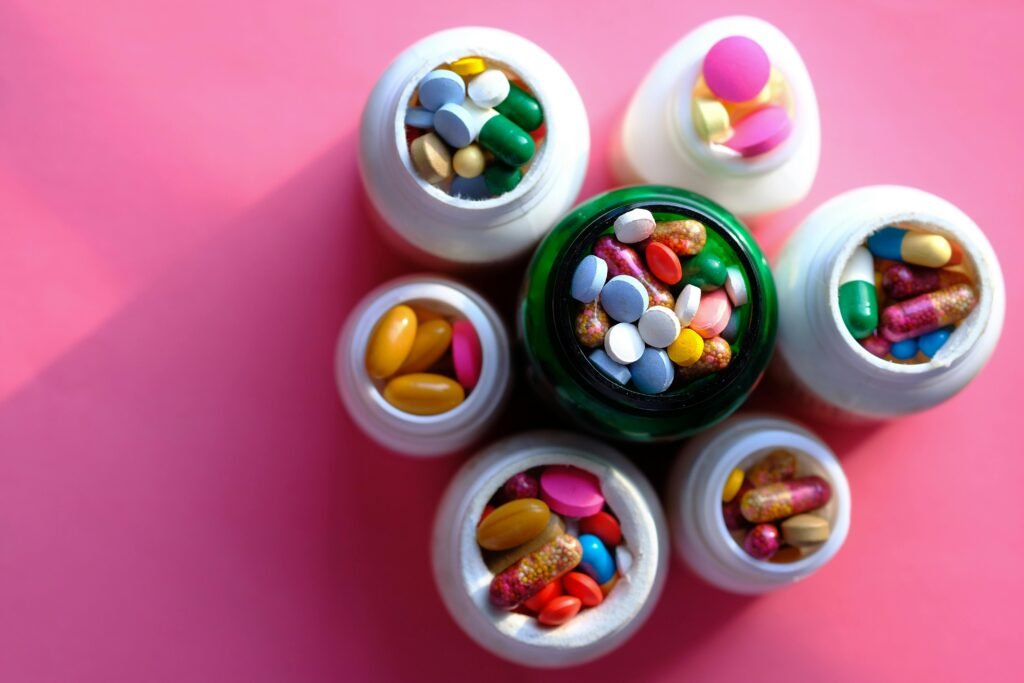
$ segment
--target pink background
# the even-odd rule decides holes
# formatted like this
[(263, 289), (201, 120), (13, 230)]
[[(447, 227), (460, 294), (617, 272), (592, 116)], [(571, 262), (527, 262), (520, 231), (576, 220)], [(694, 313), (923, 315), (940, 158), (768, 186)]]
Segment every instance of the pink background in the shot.
[[(708, 589), (674, 563), (665, 594), (649, 623), (621, 651), (572, 674), (584, 680), (794, 680), (1020, 679), (1023, 519), (1019, 500), (1024, 464), (1011, 421), (1020, 422), (1021, 355), (1020, 180), (1024, 4), (1013, 1), (643, 3), (516, 2), (488, 15), (480, 2), (358, 3), (347, 0), (264, 1), (6, 0), (0, 11), (0, 681), (155, 681), (520, 680), (533, 676), (474, 647), (444, 613), (428, 572), (429, 524), (443, 487), (463, 458), (418, 462), (381, 451), (355, 429), (336, 397), (331, 368), (335, 335), (352, 303), (373, 285), (411, 269), (370, 235), (356, 170), (357, 121), (363, 100), (387, 62), (416, 38), (446, 26), (484, 22), (519, 32), (546, 47), (576, 80), (592, 118), (593, 148), (584, 196), (610, 187), (605, 144), (637, 81), (657, 56), (694, 24), (729, 12), (750, 11), (778, 24), (798, 45), (815, 80), (824, 122), (822, 165), (810, 198), (757, 228), (770, 250), (813, 207), (838, 191), (879, 181), (917, 185), (954, 201), (977, 220), (1004, 259), (1010, 303), (1002, 344), (985, 372), (959, 396), (934, 411), (871, 430), (822, 430), (843, 461), (855, 496), (853, 529), (839, 557), (809, 582), (756, 600)], [(480, 282), (508, 315), (520, 273), (513, 269)], [(502, 431), (546, 424), (547, 417), (529, 412), (521, 406)], [(646, 458), (646, 467), (660, 477), (665, 459)]]

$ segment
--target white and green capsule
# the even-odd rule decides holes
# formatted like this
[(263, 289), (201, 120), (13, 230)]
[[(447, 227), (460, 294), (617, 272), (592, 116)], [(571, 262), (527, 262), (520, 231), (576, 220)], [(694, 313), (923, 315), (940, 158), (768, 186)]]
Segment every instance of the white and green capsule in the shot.
[(878, 325), (878, 301), (875, 284), (873, 256), (866, 247), (861, 246), (856, 249), (846, 265), (840, 279), (838, 294), (841, 316), (850, 334), (856, 339), (862, 339), (871, 335)]

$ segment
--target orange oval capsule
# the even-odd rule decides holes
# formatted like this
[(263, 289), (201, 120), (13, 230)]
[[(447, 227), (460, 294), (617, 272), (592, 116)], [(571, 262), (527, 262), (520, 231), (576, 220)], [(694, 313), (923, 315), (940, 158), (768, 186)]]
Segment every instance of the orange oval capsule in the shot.
[(441, 318), (424, 322), (419, 322), (412, 346), (404, 362), (397, 372), (402, 374), (422, 372), (429, 368), (448, 350), (452, 337), (452, 326), (446, 321)]
[(563, 588), (561, 579), (557, 579), (549, 583), (536, 594), (523, 603), (526, 608), (536, 613), (540, 613), (551, 600), (563, 594)]
[(370, 376), (376, 379), (382, 379), (390, 377), (402, 366), (412, 348), (417, 330), (417, 319), (413, 310), (407, 305), (397, 305), (384, 314), (373, 329), (366, 348), (365, 367)]
[(461, 385), (449, 378), (441, 375), (425, 373), (415, 373), (392, 378), (385, 387), (382, 395), (390, 404), (402, 411), (418, 415), (433, 415), (443, 413), (456, 407), (465, 399), (465, 393)]
[(566, 593), (580, 599), (583, 606), (592, 607), (598, 605), (603, 601), (604, 595), (599, 585), (589, 575), (579, 572), (570, 572), (562, 578), (563, 585)]
[(573, 596), (564, 595), (555, 598), (548, 602), (538, 616), (538, 621), (543, 624), (551, 626), (557, 626), (565, 623), (574, 617), (580, 610), (582, 606), (581, 600)]
[(549, 507), (544, 501), (534, 498), (525, 498), (512, 501), (498, 507), (477, 528), (477, 541), (480, 546), (488, 550), (500, 551), (518, 546), (538, 536), (547, 526), (550, 515)]

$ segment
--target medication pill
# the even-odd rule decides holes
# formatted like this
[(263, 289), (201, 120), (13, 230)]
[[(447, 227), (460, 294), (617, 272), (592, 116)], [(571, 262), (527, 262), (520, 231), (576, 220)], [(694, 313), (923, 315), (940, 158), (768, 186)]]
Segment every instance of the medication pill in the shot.
[(673, 310), (662, 306), (653, 306), (643, 313), (638, 324), (638, 329), (642, 339), (648, 345), (659, 349), (667, 347), (678, 337), (681, 330), (680, 321)]
[(955, 328), (951, 326), (947, 326), (921, 336), (917, 338), (919, 352), (931, 360), (941, 348), (948, 340)]
[(546, 604), (544, 608), (538, 615), (537, 620), (542, 624), (549, 626), (556, 626), (561, 625), (567, 622), (577, 615), (582, 606), (581, 600), (575, 596), (563, 595), (553, 599)]
[(478, 176), (474, 178), (466, 178), (456, 175), (452, 179), (450, 190), (450, 194), (454, 196), (469, 200), (483, 200), (491, 197), (492, 195), (483, 176)]
[(438, 69), (429, 73), (420, 81), (417, 92), (420, 103), (423, 107), (434, 112), (446, 104), (461, 104), (465, 98), (465, 83), (461, 76), (450, 70), (444, 69)]
[(452, 338), (452, 327), (446, 320), (438, 319), (418, 323), (413, 343), (405, 360), (397, 371), (402, 374), (423, 372), (440, 359), (448, 349)]
[(525, 131), (533, 131), (539, 128), (544, 120), (542, 107), (537, 100), (513, 82), (504, 101), (495, 107), (498, 112), (510, 119)]
[(711, 143), (722, 143), (728, 140), (733, 133), (730, 123), (729, 113), (723, 103), (715, 99), (693, 97), (691, 105), (691, 114), (697, 134), (704, 140)]
[(452, 71), (464, 78), (474, 76), (485, 71), (486, 67), (486, 63), (484, 59), (480, 57), (465, 57), (452, 62), (449, 66)]
[(633, 556), (626, 546), (620, 545), (615, 548), (615, 560), (618, 571), (618, 573), (624, 576), (628, 573), (632, 566), (633, 562)]
[(566, 526), (563, 519), (557, 514), (550, 514), (547, 526), (539, 535), (521, 545), (505, 551), (495, 552), (488, 551), (483, 553), (483, 559), (489, 570), (496, 575), (519, 560), (537, 551), (542, 547), (567, 532)]
[(499, 196), (516, 188), (522, 180), (523, 175), (520, 169), (501, 162), (492, 162), (485, 170), (483, 175), (488, 191), (495, 196)]
[(605, 502), (597, 477), (591, 473), (582, 469), (570, 466), (549, 466), (541, 473), (540, 484), (543, 499), (553, 511), (571, 517), (586, 517), (595, 514), (601, 510)]
[[(722, 102), (722, 105), (725, 110), (730, 122), (738, 122), (760, 109), (772, 103), (773, 89), (772, 78), (770, 77), (768, 82), (757, 95), (750, 99), (743, 102)], [(772, 71), (773, 75), (776, 71), (773, 67)]]
[(622, 534), (620, 525), (617, 519), (611, 513), (604, 511), (600, 511), (592, 515), (581, 519), (579, 523), (579, 528), (582, 533), (594, 535), (601, 539), (608, 546), (615, 546), (622, 542)]
[(714, 290), (724, 285), (727, 275), (727, 270), (720, 257), (709, 250), (706, 249), (687, 261), (684, 267), (684, 283), (695, 285), (705, 292)]
[(771, 63), (765, 50), (755, 41), (745, 36), (736, 35), (724, 38), (715, 43), (705, 56), (701, 72), (708, 87), (716, 97), (731, 102), (743, 102), (755, 97), (769, 81), (771, 70)]
[(535, 595), (522, 603), (523, 606), (535, 613), (540, 613), (547, 604), (555, 598), (563, 594), (563, 586), (562, 579), (557, 579), (550, 582)]
[(678, 256), (664, 243), (649, 241), (644, 251), (646, 263), (653, 275), (663, 282), (670, 285), (676, 284), (682, 277), (682, 267)]
[(702, 251), (706, 243), (706, 228), (701, 222), (691, 219), (664, 221), (657, 222), (655, 229), (650, 238), (652, 242), (663, 243), (679, 256), (692, 256)]
[(918, 349), (918, 343), (916, 338), (909, 338), (893, 343), (890, 348), (890, 354), (897, 360), (911, 360), (917, 355)]
[(748, 532), (744, 540), (743, 547), (748, 554), (756, 559), (767, 560), (778, 550), (781, 544), (779, 530), (772, 524), (763, 523), (755, 526)]
[(671, 361), (681, 367), (689, 367), (698, 362), (702, 356), (704, 349), (704, 339), (693, 330), (687, 328), (681, 330), (675, 341), (668, 347), (667, 352)]
[(804, 549), (794, 546), (782, 546), (770, 559), (771, 563), (786, 564), (801, 560), (804, 556)]
[(521, 472), (508, 479), (502, 487), (502, 495), (508, 500), (516, 500), (526, 498), (536, 498), (539, 494), (539, 483), (535, 477), (526, 472)]
[(735, 311), (730, 317), (728, 322), (719, 335), (724, 339), (731, 344), (735, 343), (739, 333), (740, 321), (740, 315), (735, 314)]
[(640, 281), (648, 292), (650, 305), (660, 305), (673, 308), (675, 304), (674, 298), (667, 288), (654, 277), (642, 262), (636, 251), (609, 235), (605, 235), (597, 240), (593, 250), (593, 254), (603, 259), (608, 266), (608, 273), (611, 278), (621, 275), (628, 275)]
[(370, 334), (367, 344), (365, 356), (365, 366), (368, 373), (373, 379), (383, 379), (391, 376), (402, 366), (413, 347), (418, 327), (415, 312), (407, 305), (397, 305), (389, 310), (380, 318)]
[(494, 511), (494, 507), (489, 504), (485, 505), (484, 509), (478, 522), (477, 527)]
[(603, 594), (606, 598), (611, 591), (617, 583), (619, 579), (618, 573), (608, 581), (600, 586)]
[(799, 514), (784, 520), (780, 525), (784, 541), (793, 546), (814, 545), (828, 540), (830, 533), (830, 528), (828, 520), (813, 514)]
[(675, 307), (675, 312), (680, 321), (681, 325), (685, 327), (689, 325), (698, 310), (702, 294), (700, 288), (695, 285), (686, 285), (681, 292)]
[(444, 105), (434, 113), (434, 131), (449, 145), (457, 149), (466, 147), (472, 143), (479, 133), (479, 125), (480, 117), (467, 106), (450, 103)]
[(477, 144), (470, 144), (457, 150), (453, 156), (453, 165), (455, 173), (464, 178), (474, 178), (482, 174), (486, 165), (483, 151)]
[[(740, 505), (742, 498), (745, 493), (753, 488), (748, 482), (744, 481), (736, 494), (730, 502), (723, 502), (722, 509), (723, 518), (726, 528), (732, 531), (740, 531), (745, 532), (749, 524), (743, 516), (741, 512)], [(739, 542), (742, 546), (742, 537)]]
[(490, 584), (489, 595), (491, 603), (499, 608), (512, 609), (542, 590), (546, 585), (572, 570), (578, 565), (582, 556), (582, 549), (580, 543), (576, 538), (563, 534), (497, 574)]
[(591, 254), (584, 257), (577, 266), (572, 279), (570, 290), (571, 296), (582, 303), (588, 303), (596, 300), (607, 280), (608, 268), (604, 260)]
[(676, 371), (677, 377), (685, 381), (693, 380), (724, 369), (728, 366), (732, 358), (732, 351), (730, 345), (719, 336), (705, 341), (702, 354), (696, 363), (685, 367), (680, 366)]
[(648, 347), (643, 352), (640, 358), (629, 366), (630, 377), (636, 390), (646, 394), (657, 394), (662, 393), (670, 387), (675, 377), (675, 372), (668, 355), (664, 350)]
[(645, 345), (636, 326), (630, 323), (619, 323), (609, 328), (604, 341), (604, 350), (611, 360), (622, 365), (629, 365), (639, 360), (645, 349)]
[(860, 340), (861, 345), (870, 353), (880, 358), (884, 358), (888, 355), (892, 345), (890, 341), (880, 336), (876, 333), (872, 333), (869, 337)]
[(578, 538), (580, 533), (579, 530), (579, 519), (570, 517), (566, 519), (566, 533)]
[(499, 160), (511, 166), (518, 167), (523, 165), (531, 160), (535, 152), (535, 144), (530, 135), (508, 118), (500, 114), (496, 114), (489, 117), (479, 130), (478, 140), (481, 146), (492, 153)]
[(419, 305), (413, 304), (409, 304), (410, 308), (414, 311), (418, 322), (421, 324), (428, 321), (444, 319), (444, 316), (432, 309)]
[(579, 565), (580, 569), (590, 576), (599, 584), (604, 583), (610, 579), (615, 573), (615, 564), (614, 559), (600, 539), (594, 535), (583, 534), (578, 538), (582, 549), (582, 557)]
[(953, 249), (949, 241), (941, 235), (913, 231), (889, 226), (878, 230), (867, 239), (867, 246), (871, 253), (880, 258), (903, 261), (911, 264), (936, 268), (952, 265), (953, 257)]
[(614, 277), (605, 284), (600, 293), (601, 304), (605, 311), (612, 320), (631, 323), (638, 320), (648, 308), (649, 302), (649, 295), (646, 289), (640, 281), (630, 275), (619, 275)]
[(579, 599), (583, 606), (592, 607), (598, 605), (603, 601), (604, 597), (599, 584), (587, 574), (582, 572), (575, 571), (567, 574), (562, 578), (562, 583), (566, 593)]
[(421, 129), (429, 129), (433, 128), (433, 123), (434, 113), (427, 109), (419, 107), (409, 107), (406, 111), (405, 124), (414, 128)]
[(887, 296), (893, 299), (899, 300), (942, 289), (958, 284), (970, 282), (970, 278), (966, 274), (954, 271), (917, 266), (900, 263), (894, 263), (884, 270), (882, 278), (882, 286)]
[(831, 496), (831, 488), (825, 480), (816, 475), (812, 475), (755, 488), (744, 494), (740, 506), (743, 517), (752, 523), (771, 522), (821, 507), (827, 503)]
[(743, 470), (739, 468), (734, 468), (730, 473), (723, 488), (722, 500), (727, 503), (734, 499), (739, 491), (744, 482), (745, 475)]
[(475, 387), (479, 379), (482, 367), (482, 351), (479, 338), (473, 325), (468, 320), (458, 320), (452, 326), (452, 354), (456, 378), (459, 384), (468, 391)]
[(738, 267), (732, 266), (726, 269), (726, 278), (724, 287), (733, 307), (739, 307), (745, 305), (748, 301), (748, 292), (746, 282), (741, 271)]
[(616, 238), (623, 243), (630, 244), (640, 242), (651, 236), (655, 228), (655, 219), (649, 210), (641, 208), (635, 208), (622, 214), (615, 219), (613, 226)]
[(502, 103), (508, 95), (510, 88), (510, 83), (505, 73), (496, 69), (490, 69), (474, 77), (468, 84), (467, 91), (470, 98), (476, 105), (482, 108), (493, 108)]
[(460, 405), (465, 397), (463, 387), (449, 378), (438, 374), (422, 373), (413, 373), (391, 378), (384, 388), (383, 395), (386, 401), (399, 410), (418, 415), (434, 415), (446, 412)]
[(718, 336), (728, 322), (732, 312), (728, 297), (724, 289), (716, 289), (703, 296), (701, 300), (696, 314), (691, 321), (689, 327), (703, 338), (708, 339)]
[(435, 133), (431, 132), (416, 138), (410, 145), (410, 155), (412, 163), (418, 174), (428, 183), (435, 184), (440, 182), (451, 175), (452, 169), (451, 154), (439, 136)]
[(782, 449), (773, 451), (749, 468), (746, 476), (751, 486), (758, 487), (791, 479), (795, 476), (797, 464), (796, 457), (793, 453)]
[(596, 349), (590, 354), (589, 359), (600, 372), (622, 385), (627, 384), (631, 378), (631, 374), (629, 368), (611, 359), (603, 349)]
[(751, 114), (735, 124), (733, 128), (734, 134), (723, 144), (745, 157), (751, 157), (766, 153), (777, 147), (788, 138), (792, 131), (792, 122), (787, 111), (783, 107), (770, 105)]
[(599, 303), (599, 299), (594, 300), (582, 306), (576, 318), (574, 328), (576, 339), (583, 346), (587, 348), (597, 348), (603, 346), (605, 337), (610, 326), (610, 319)]
[(856, 339), (862, 339), (871, 335), (878, 325), (878, 304), (875, 283), (874, 262), (871, 253), (864, 247), (857, 247), (844, 268), (840, 278), (838, 293), (838, 301), (841, 316), (848, 331)]
[(483, 548), (496, 551), (505, 550), (518, 546), (538, 536), (546, 527), (549, 521), (550, 511), (546, 503), (536, 498), (523, 498), (506, 503), (496, 508), (477, 528), (477, 543)]
[(887, 307), (882, 311), (879, 330), (882, 336), (890, 341), (895, 342), (929, 333), (943, 327), (957, 323), (967, 317), (977, 304), (977, 294), (970, 284), (959, 284), (940, 290), (915, 297)]

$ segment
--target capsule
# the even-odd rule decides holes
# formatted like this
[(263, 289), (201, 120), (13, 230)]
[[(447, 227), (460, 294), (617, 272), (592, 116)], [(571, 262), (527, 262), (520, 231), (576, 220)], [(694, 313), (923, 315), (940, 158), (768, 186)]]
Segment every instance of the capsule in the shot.
[(745, 530), (749, 525), (740, 510), (740, 504), (745, 493), (753, 489), (748, 481), (744, 481), (735, 496), (729, 501), (722, 504), (722, 513), (725, 525), (730, 531)]
[(538, 550), (522, 558), (495, 576), (490, 585), (489, 595), (491, 603), (499, 608), (512, 609), (542, 590), (547, 584), (559, 578), (573, 569), (580, 563), (582, 556), (582, 548), (580, 542), (571, 535), (563, 534), (543, 546)]
[(664, 244), (679, 256), (690, 256), (695, 255), (702, 251), (706, 243), (706, 228), (701, 222), (691, 219), (667, 221), (657, 222), (654, 231), (648, 240)]
[(719, 336), (705, 341), (702, 355), (697, 362), (687, 367), (676, 367), (676, 378), (683, 381), (690, 381), (724, 369), (731, 363), (732, 353), (730, 345)]
[(871, 253), (867, 248), (857, 247), (845, 267), (841, 276), (838, 294), (840, 312), (846, 328), (855, 339), (862, 339), (871, 335), (878, 325), (878, 303), (875, 285), (874, 263)]
[(911, 338), (899, 341), (892, 344), (890, 349), (890, 353), (895, 360), (902, 361), (908, 361), (914, 359), (918, 352), (918, 342), (916, 338)]
[(882, 287), (889, 298), (900, 300), (946, 288), (958, 284), (970, 282), (970, 278), (963, 273), (947, 270), (908, 265), (903, 263), (896, 263), (884, 270), (882, 278)]
[(531, 132), (539, 128), (544, 120), (542, 107), (538, 101), (515, 83), (510, 83), (510, 90), (504, 101), (494, 107), (497, 111), (514, 122), (525, 131)]
[(766, 560), (772, 557), (780, 547), (780, 532), (774, 524), (761, 523), (755, 526), (746, 534), (743, 544), (744, 550), (755, 559)]
[(794, 477), (796, 469), (796, 458), (794, 454), (788, 451), (779, 449), (770, 453), (755, 464), (747, 472), (747, 478), (753, 487), (758, 487), (787, 480)]
[(876, 257), (902, 261), (915, 265), (939, 268), (959, 263), (962, 259), (962, 252), (956, 248), (943, 236), (931, 233), (917, 232), (895, 227), (884, 227), (870, 236), (867, 241), (868, 248)]
[(948, 340), (955, 328), (951, 325), (926, 334), (918, 338), (918, 349), (925, 357), (930, 359), (935, 356)]
[(535, 151), (535, 144), (529, 134), (517, 125), (510, 119), (493, 111), (494, 116), (490, 116), (481, 128), (477, 139), (480, 145), (492, 153), (499, 160), (513, 167), (522, 166), (531, 160)]
[(365, 365), (368, 374), (375, 379), (383, 379), (391, 376), (403, 365), (413, 346), (417, 333), (417, 318), (415, 313), (408, 305), (397, 305), (382, 316), (372, 331), (366, 348)]
[(977, 305), (977, 294), (970, 284), (959, 284), (941, 290), (921, 295), (887, 307), (882, 312), (879, 330), (882, 336), (892, 342), (896, 342), (920, 336), (963, 320)]
[(608, 316), (600, 305), (599, 300), (595, 299), (594, 301), (581, 305), (580, 310), (575, 320), (574, 330), (577, 341), (586, 348), (598, 348), (603, 346), (605, 336), (610, 326), (610, 321)]
[(402, 411), (418, 415), (433, 415), (446, 412), (461, 404), (465, 397), (465, 391), (461, 385), (453, 380), (442, 375), (427, 373), (414, 373), (395, 377), (389, 380), (383, 391), (384, 398), (392, 405)]
[(452, 327), (446, 320), (440, 319), (421, 321), (417, 328), (411, 349), (398, 372), (402, 374), (424, 372), (445, 354), (450, 345), (452, 337)]
[(889, 353), (891, 349), (892, 343), (888, 340), (880, 336), (876, 333), (872, 333), (870, 336), (860, 340), (861, 345), (870, 353), (880, 358), (885, 358)]
[(488, 165), (483, 172), (483, 176), (486, 188), (491, 195), (499, 196), (516, 188), (521, 181), (523, 176), (522, 171), (517, 167), (496, 161)]
[(831, 496), (831, 487), (821, 476), (813, 475), (755, 488), (743, 495), (740, 506), (741, 513), (746, 520), (756, 524), (774, 521), (812, 510), (827, 504)]
[(604, 260), (608, 266), (608, 279), (620, 275), (629, 275), (640, 281), (648, 291), (650, 306), (664, 306), (674, 310), (675, 304), (674, 297), (665, 286), (658, 282), (643, 263), (636, 251), (629, 246), (620, 242), (610, 235), (605, 235), (597, 240), (593, 250), (593, 254)]

